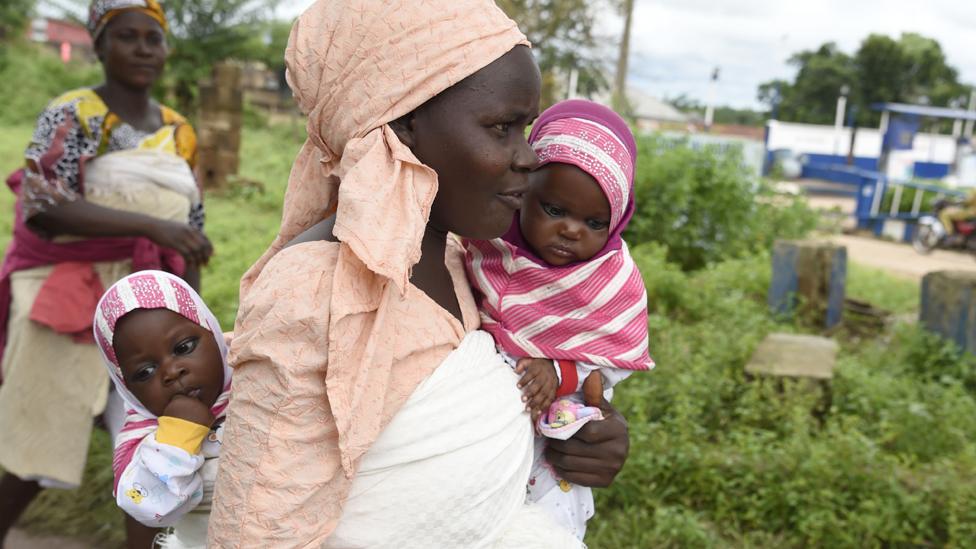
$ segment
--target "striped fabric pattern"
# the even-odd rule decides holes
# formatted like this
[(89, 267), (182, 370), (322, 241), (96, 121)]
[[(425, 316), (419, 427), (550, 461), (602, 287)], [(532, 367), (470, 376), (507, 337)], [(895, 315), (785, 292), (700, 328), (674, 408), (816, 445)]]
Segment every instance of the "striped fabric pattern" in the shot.
[(513, 245), (501, 239), (467, 242), (469, 277), (478, 294), (483, 329), (492, 334), (500, 347), (511, 355), (579, 361), (599, 366), (648, 371), (654, 364), (648, 353), (646, 292), (641, 275), (625, 246), (588, 262), (560, 267), (544, 265), (519, 254)]
[(124, 471), (142, 440), (158, 428), (158, 418), (146, 409), (127, 388), (113, 346), (114, 333), (117, 322), (126, 314), (138, 309), (168, 309), (204, 327), (214, 335), (223, 360), (224, 382), (223, 390), (211, 408), (211, 412), (215, 418), (224, 417), (229, 402), (231, 385), (231, 370), (227, 363), (227, 345), (217, 320), (196, 292), (183, 280), (169, 273), (161, 271), (139, 271), (118, 281), (104, 294), (96, 309), (93, 327), (96, 342), (101, 352), (112, 382), (126, 404), (126, 419), (116, 440), (113, 461), (114, 482), (113, 494)]
[(518, 227), (518, 215), (510, 231), (501, 239), (467, 242), (466, 265), (470, 281), (479, 300), (483, 328), (494, 336), (498, 346), (512, 356), (570, 360), (597, 366), (646, 371), (655, 365), (648, 352), (647, 296), (641, 275), (620, 235), (629, 221), (634, 209), (633, 183), (637, 150), (635, 141), (625, 121), (610, 109), (590, 101), (570, 100), (554, 105), (541, 114), (528, 139), (543, 166), (552, 163), (574, 165), (593, 177), (607, 198), (611, 209), (608, 241), (602, 250), (589, 260), (558, 267), (548, 265), (534, 254)]

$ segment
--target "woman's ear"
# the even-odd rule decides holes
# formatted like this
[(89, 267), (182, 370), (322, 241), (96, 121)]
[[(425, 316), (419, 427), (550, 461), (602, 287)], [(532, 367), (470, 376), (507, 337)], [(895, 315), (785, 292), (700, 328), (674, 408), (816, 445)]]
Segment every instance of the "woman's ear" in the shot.
[(413, 111), (389, 123), (399, 140), (408, 148), (413, 148), (416, 143), (416, 138), (414, 128), (415, 117)]

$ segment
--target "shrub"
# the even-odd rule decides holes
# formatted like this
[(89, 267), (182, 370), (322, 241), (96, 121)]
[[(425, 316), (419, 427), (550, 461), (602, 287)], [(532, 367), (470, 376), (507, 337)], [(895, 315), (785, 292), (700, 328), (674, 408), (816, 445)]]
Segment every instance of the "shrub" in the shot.
[(0, 87), (0, 103), (3, 107), (0, 111), (0, 124), (32, 124), (48, 102), (64, 92), (80, 87), (93, 85), (102, 80), (101, 66), (80, 61), (73, 61), (65, 66), (55, 53), (36, 45), (17, 43), (4, 43), (0, 51), (0, 81), (7, 84)]
[(725, 259), (739, 257), (770, 246), (775, 239), (799, 237), (815, 227), (817, 218), (802, 199), (775, 195), (768, 185), (749, 174), (742, 162), (741, 151), (734, 149), (723, 151), (710, 148), (695, 150), (682, 143), (676, 146), (657, 137), (643, 137), (638, 140), (640, 158), (635, 182), (636, 214), (625, 235), (630, 243), (657, 242), (667, 247), (667, 258), (685, 270), (694, 270)]

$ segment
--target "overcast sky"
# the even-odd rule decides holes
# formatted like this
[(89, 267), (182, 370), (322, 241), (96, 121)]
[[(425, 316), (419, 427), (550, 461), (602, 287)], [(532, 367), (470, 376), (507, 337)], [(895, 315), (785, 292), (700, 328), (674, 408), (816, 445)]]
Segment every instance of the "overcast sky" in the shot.
[[(658, 98), (683, 94), (706, 100), (709, 76), (713, 67), (722, 67), (717, 91), (718, 103), (757, 108), (756, 89), (760, 83), (777, 77), (791, 78), (796, 71), (784, 62), (795, 51), (815, 48), (827, 41), (836, 41), (847, 53), (854, 53), (862, 39), (873, 32), (897, 36), (904, 32), (916, 32), (937, 39), (945, 50), (949, 63), (957, 68), (964, 83), (976, 84), (976, 0), (636, 0), (629, 83)], [(297, 16), (312, 0), (290, 0), (279, 4), (277, 15), (283, 17)], [(622, 23), (609, 15), (601, 21), (599, 32), (606, 35), (608, 45), (619, 33)]]

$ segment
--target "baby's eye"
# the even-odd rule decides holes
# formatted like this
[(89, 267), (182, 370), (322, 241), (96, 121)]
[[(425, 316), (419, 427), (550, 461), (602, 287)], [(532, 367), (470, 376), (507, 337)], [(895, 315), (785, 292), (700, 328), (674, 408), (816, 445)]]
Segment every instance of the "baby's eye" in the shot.
[(552, 217), (558, 217), (563, 215), (564, 211), (560, 208), (551, 204), (543, 202), (541, 204), (542, 208), (546, 214)]
[(592, 230), (597, 231), (602, 231), (609, 227), (609, 223), (604, 221), (591, 219), (586, 222), (588, 227)]
[(152, 377), (156, 370), (156, 365), (146, 365), (138, 370), (132, 377), (132, 380), (139, 383), (147, 381)]
[(176, 355), (185, 355), (191, 353), (196, 347), (198, 342), (198, 338), (188, 338), (179, 342), (174, 349)]

